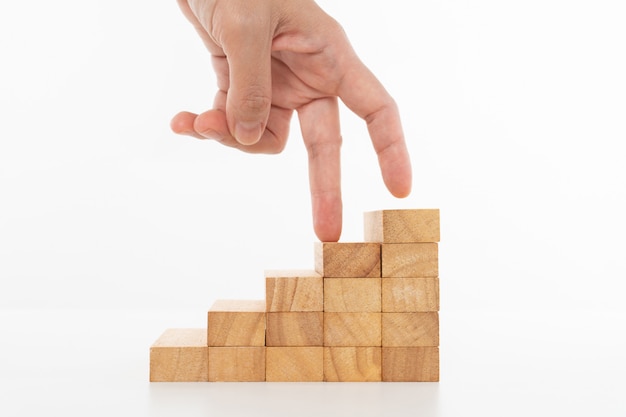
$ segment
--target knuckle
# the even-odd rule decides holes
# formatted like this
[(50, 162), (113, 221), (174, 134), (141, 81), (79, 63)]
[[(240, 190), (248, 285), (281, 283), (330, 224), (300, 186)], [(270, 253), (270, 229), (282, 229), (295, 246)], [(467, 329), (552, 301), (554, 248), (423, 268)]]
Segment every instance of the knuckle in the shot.
[(256, 90), (252, 90), (245, 93), (241, 99), (239, 105), (240, 111), (247, 114), (261, 114), (268, 111), (271, 105), (271, 98), (266, 94), (262, 92)]

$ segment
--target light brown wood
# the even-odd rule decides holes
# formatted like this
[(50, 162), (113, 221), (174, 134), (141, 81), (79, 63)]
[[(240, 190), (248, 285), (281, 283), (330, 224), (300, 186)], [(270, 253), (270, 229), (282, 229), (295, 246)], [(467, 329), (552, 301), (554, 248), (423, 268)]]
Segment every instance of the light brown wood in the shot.
[(435, 382), (439, 381), (439, 347), (382, 347), (382, 380), (388, 382)]
[(380, 244), (376, 243), (336, 243), (317, 242), (315, 245), (315, 270), (324, 277), (340, 277), (344, 278), (353, 277), (363, 277), (376, 278), (381, 276)]
[(382, 312), (416, 312), (439, 311), (439, 278), (384, 278), (382, 281)]
[(210, 309), (208, 313), (208, 327), (207, 331), (208, 337), (208, 346), (265, 346), (265, 300), (217, 300)]
[(324, 278), (324, 312), (381, 312), (381, 278)]
[(382, 274), (382, 278), (391, 277), (405, 278), (414, 277), (438, 277), (438, 243), (399, 243), (397, 244), (382, 244), (381, 252)]
[(208, 353), (206, 329), (167, 329), (153, 344), (150, 349), (150, 382), (208, 382)]
[(372, 382), (381, 381), (382, 376), (381, 371), (381, 347), (324, 347), (324, 380), (330, 382)]
[(323, 279), (321, 275), (312, 270), (269, 270), (265, 272), (266, 284), (266, 312), (286, 312), (293, 311), (297, 312), (308, 311), (323, 311)]
[(266, 347), (266, 381), (271, 382), (319, 382), (323, 381), (323, 347)]
[(368, 212), (364, 213), (364, 229), (365, 241), (371, 242), (392, 243), (435, 242), (439, 242), (440, 238), (440, 213), (439, 209), (410, 209), (408, 210), (387, 210)]
[(300, 346), (323, 346), (323, 312), (268, 312), (267, 318), (266, 345), (275, 347)]
[(382, 347), (405, 347), (428, 346), (439, 346), (439, 320), (437, 312), (415, 312), (411, 313), (382, 313)]
[(265, 347), (258, 347), (209, 347), (209, 367), (208, 378), (210, 382), (254, 382), (265, 381), (266, 363)]
[(363, 346), (381, 346), (381, 313), (364, 312), (360, 313), (350, 313), (324, 312), (324, 346), (342, 346), (346, 347)]

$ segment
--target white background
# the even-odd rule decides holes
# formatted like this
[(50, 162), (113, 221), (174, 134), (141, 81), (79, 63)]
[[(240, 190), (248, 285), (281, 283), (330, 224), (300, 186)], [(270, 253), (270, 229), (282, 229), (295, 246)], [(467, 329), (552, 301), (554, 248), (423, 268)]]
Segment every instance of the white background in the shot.
[[(31, 401), (45, 388), (51, 402), (67, 412), (73, 409), (55, 390), (89, 390), (89, 399), (116, 398), (115, 381), (128, 384), (128, 402), (110, 403), (107, 412), (130, 410), (136, 415), (174, 415), (185, 406), (190, 416), (228, 407), (224, 398), (239, 398), (242, 392), (266, 398), (266, 407), (285, 397), (316, 399), (314, 407), (329, 398), (362, 415), (381, 415), (393, 404), (395, 414), (420, 411), (425, 415), (460, 415), (463, 409), (490, 415), (577, 413), (626, 414), (623, 356), (617, 353), (626, 348), (624, 293), (626, 236), (626, 152), (626, 8), (621, 1), (418, 1), (319, 1), (320, 5), (343, 25), (357, 52), (398, 101), (414, 168), (414, 190), (409, 198), (397, 201), (385, 191), (364, 123), (346, 110), (342, 119), (343, 147), (344, 241), (362, 241), (362, 212), (377, 209), (435, 207), (441, 208), (442, 383), (435, 385), (373, 384), (365, 388), (252, 388), (232, 385), (208, 396), (205, 385), (147, 385), (147, 348), (166, 326), (199, 327), (214, 298), (264, 298), (264, 269), (312, 268), (314, 236), (310, 216), (306, 157), (295, 119), (287, 149), (278, 156), (245, 155), (211, 142), (175, 136), (167, 125), (178, 110), (202, 111), (209, 107), (216, 87), (208, 55), (173, 1), (37, 1), (0, 4), (0, 325), (0, 386), (11, 388), (0, 409), (45, 410), (48, 405)], [(82, 385), (96, 374), (111, 384)], [(294, 415), (289, 404), (272, 412)], [(96, 412), (78, 401), (77, 410)], [(108, 334), (104, 344), (95, 326)], [(180, 403), (168, 398), (194, 398)]]

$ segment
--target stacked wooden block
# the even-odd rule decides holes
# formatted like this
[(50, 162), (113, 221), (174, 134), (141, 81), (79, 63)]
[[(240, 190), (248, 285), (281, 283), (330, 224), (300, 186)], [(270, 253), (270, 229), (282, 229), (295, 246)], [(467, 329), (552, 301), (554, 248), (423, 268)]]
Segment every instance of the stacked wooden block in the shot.
[(420, 209), (415, 210), (387, 210), (365, 213), (365, 241), (357, 243), (315, 243), (315, 270), (266, 271), (266, 299), (257, 301), (217, 300), (208, 312), (208, 325), (206, 329), (168, 329), (150, 348), (150, 381), (326, 381), (349, 382), (382, 381), (439, 381), (439, 288), (438, 267), (439, 209)]

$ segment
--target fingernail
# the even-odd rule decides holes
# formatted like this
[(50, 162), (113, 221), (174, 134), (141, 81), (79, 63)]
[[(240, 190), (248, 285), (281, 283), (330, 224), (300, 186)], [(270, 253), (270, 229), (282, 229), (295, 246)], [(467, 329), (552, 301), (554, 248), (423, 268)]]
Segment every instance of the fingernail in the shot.
[(262, 133), (263, 127), (260, 123), (252, 122), (237, 122), (235, 126), (235, 130), (234, 135), (238, 142), (244, 145), (252, 145), (259, 141)]

